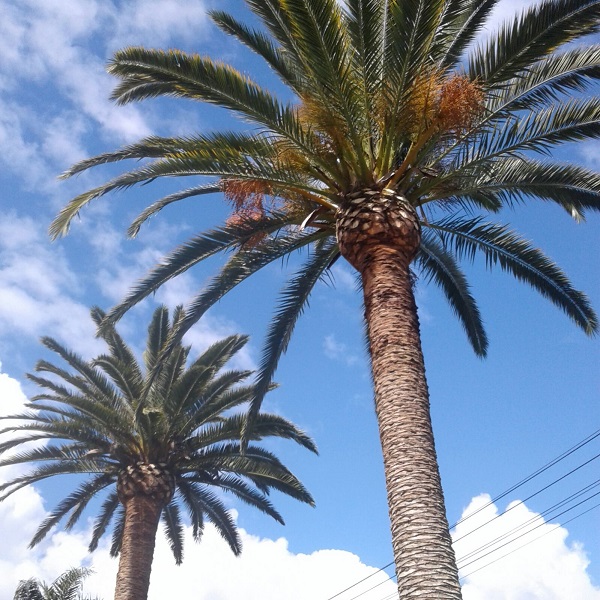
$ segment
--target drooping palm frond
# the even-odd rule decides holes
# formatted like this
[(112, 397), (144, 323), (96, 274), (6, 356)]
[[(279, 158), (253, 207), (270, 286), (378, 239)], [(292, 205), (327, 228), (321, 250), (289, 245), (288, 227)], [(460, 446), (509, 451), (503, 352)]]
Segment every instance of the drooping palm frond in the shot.
[(479, 310), (469, 288), (466, 277), (457, 264), (453, 254), (447, 251), (441, 243), (429, 232), (424, 232), (417, 260), (419, 269), (428, 280), (436, 282), (444, 292), (453, 310), (460, 320), (473, 348), (478, 355), (483, 357), (487, 354), (488, 341)]
[(441, 236), (444, 243), (448, 245), (457, 256), (472, 260), (479, 251), (485, 256), (487, 266), (491, 267), (497, 264), (517, 278), (525, 281), (544, 296), (548, 298), (574, 320), (587, 333), (592, 334), (598, 327), (596, 316), (584, 294), (574, 289), (563, 272), (539, 250), (506, 227), (484, 222), (481, 218), (469, 219), (449, 218), (431, 225)]
[(315, 285), (323, 276), (327, 269), (340, 253), (336, 241), (329, 240), (316, 248), (314, 253), (300, 270), (288, 283), (280, 295), (281, 300), (269, 327), (260, 363), (256, 381), (256, 394), (251, 409), (251, 417), (255, 417), (267, 392), (281, 356), (286, 350), (290, 341), (296, 323), (308, 303), (309, 297)]

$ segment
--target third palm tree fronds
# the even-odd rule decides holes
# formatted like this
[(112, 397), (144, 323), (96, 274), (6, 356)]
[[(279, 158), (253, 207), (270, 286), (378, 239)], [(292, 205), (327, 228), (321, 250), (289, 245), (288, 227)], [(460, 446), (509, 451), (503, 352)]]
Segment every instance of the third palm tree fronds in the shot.
[[(106, 492), (94, 526), (89, 551), (96, 549), (103, 534), (113, 524), (111, 555), (120, 555), (115, 600), (143, 600), (147, 598), (157, 528), (161, 519), (177, 564), (183, 559), (183, 524), (180, 508), (186, 509), (195, 540), (200, 541), (206, 519), (211, 521), (236, 555), (242, 551), (236, 525), (219, 495), (222, 490), (284, 523), (268, 496), (273, 489), (312, 505), (314, 501), (298, 479), (271, 452), (255, 442), (268, 437), (288, 438), (315, 452), (314, 442), (288, 421), (274, 414), (259, 413), (248, 436), (251, 441), (243, 453), (240, 442), (245, 419), (237, 409), (255, 396), (254, 385), (243, 384), (252, 371), (224, 370), (226, 363), (245, 345), (247, 337), (235, 335), (215, 343), (188, 365), (190, 348), (179, 344), (171, 347), (159, 371), (155, 369), (157, 359), (163, 354), (171, 332), (184, 313), (177, 308), (171, 323), (166, 307), (156, 309), (149, 327), (143, 368), (113, 326), (101, 332), (110, 352), (87, 362), (49, 337), (42, 343), (68, 364), (68, 370), (42, 359), (36, 366), (37, 375), (27, 376), (44, 390), (27, 404), (28, 412), (3, 418), (17, 421), (0, 432), (11, 437), (0, 443), (1, 465), (34, 464), (34, 469), (0, 485), (0, 501), (25, 486), (62, 474), (84, 474), (86, 479), (51, 512), (38, 529), (30, 545), (37, 544), (65, 517), (67, 529), (72, 529), (94, 496)], [(93, 308), (92, 316), (98, 325), (105, 314)], [(30, 443), (47, 442), (32, 449)]]
[(83, 596), (80, 591), (83, 581), (91, 572), (89, 569), (81, 568), (72, 568), (62, 574), (50, 585), (32, 578), (20, 582), (14, 595), (13, 600), (100, 600), (97, 598), (93, 598), (89, 596)]
[(215, 104), (248, 123), (246, 128), (191, 134), (185, 137), (151, 137), (74, 165), (66, 177), (105, 163), (149, 158), (140, 166), (72, 199), (51, 225), (52, 236), (62, 235), (85, 204), (112, 191), (168, 177), (200, 176), (206, 178), (149, 205), (129, 227), (134, 236), (145, 221), (171, 203), (219, 192), (234, 207), (231, 217), (219, 228), (201, 233), (172, 252), (107, 317), (113, 323), (131, 306), (200, 261), (222, 252), (229, 258), (219, 273), (189, 306), (178, 337), (228, 291), (265, 266), (303, 247), (308, 257), (284, 289), (267, 336), (252, 410), (255, 415), (314, 286), (341, 255), (357, 270), (361, 277), (400, 598), (461, 598), (449, 535), (429, 413), (429, 402), (413, 288), (414, 272), (439, 286), (461, 322), (477, 355), (485, 356), (488, 343), (480, 314), (460, 263), (481, 254), (490, 268), (499, 267), (531, 286), (563, 310), (587, 334), (595, 333), (599, 324), (589, 302), (550, 258), (507, 226), (488, 218), (501, 210), (540, 200), (558, 204), (569, 216), (582, 221), (586, 211), (600, 209), (600, 176), (593, 170), (553, 159), (550, 152), (562, 144), (595, 139), (600, 135), (600, 103), (593, 87), (600, 75), (600, 46), (579, 41), (600, 28), (599, 0), (543, 0), (526, 8), (486, 37), (482, 37), (495, 0), (246, 0), (258, 29), (221, 10), (210, 13), (217, 26), (262, 58), (290, 91), (281, 100), (248, 75), (211, 58), (180, 52), (131, 47), (115, 53), (108, 71), (120, 79), (112, 98), (122, 104), (164, 95)]

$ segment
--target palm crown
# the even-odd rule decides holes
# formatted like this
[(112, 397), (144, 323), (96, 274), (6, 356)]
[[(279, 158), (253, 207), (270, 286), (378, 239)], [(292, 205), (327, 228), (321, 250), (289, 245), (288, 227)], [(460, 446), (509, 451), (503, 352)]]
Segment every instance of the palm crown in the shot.
[(555, 202), (577, 219), (598, 206), (600, 183), (598, 174), (576, 165), (534, 158), (563, 143), (598, 136), (600, 111), (596, 97), (565, 100), (566, 93), (585, 91), (600, 72), (600, 47), (571, 45), (559, 53), (556, 49), (598, 29), (600, 7), (597, 1), (567, 0), (542, 2), (505, 24), (494, 38), (470, 48), (496, 1), (347, 1), (344, 8), (336, 0), (247, 1), (268, 32), (253, 30), (222, 11), (210, 13), (215, 23), (264, 58), (296, 97), (284, 103), (237, 70), (201, 56), (132, 47), (116, 53), (108, 70), (122, 80), (112, 95), (121, 104), (161, 95), (179, 96), (218, 104), (256, 126), (257, 132), (223, 132), (179, 138), (150, 137), (125, 148), (83, 161), (66, 172), (67, 177), (98, 164), (146, 157), (154, 160), (72, 200), (54, 221), (50, 232), (55, 236), (65, 233), (72, 219), (86, 203), (109, 192), (162, 177), (206, 175), (209, 181), (162, 198), (148, 207), (132, 222), (129, 233), (135, 235), (144, 221), (174, 201), (222, 191), (234, 204), (234, 215), (225, 226), (190, 239), (155, 268), (108, 317), (114, 319), (170, 279), (217, 252), (239, 248), (212, 283), (192, 302), (181, 331), (187, 329), (224, 293), (267, 264), (299, 248), (310, 245), (313, 252), (285, 290), (270, 331), (260, 375), (263, 393), (313, 286), (341, 253), (335, 237), (339, 211), (354, 191), (390, 189), (402, 194), (417, 212), (423, 235), (414, 262), (424, 279), (439, 284), (462, 323), (476, 352), (484, 356), (488, 344), (479, 311), (458, 261), (482, 252), (489, 266), (498, 265), (534, 287), (560, 307), (589, 334), (596, 330), (597, 320), (584, 295), (573, 288), (562, 271), (540, 251), (504, 225), (487, 222), (478, 212), (496, 212), (530, 197)]
[[(11, 454), (0, 461), (0, 466), (34, 463), (40, 466), (1, 485), (2, 499), (23, 487), (60, 474), (84, 474), (90, 476), (53, 510), (37, 531), (30, 545), (38, 544), (61, 519), (68, 517), (66, 529), (73, 527), (92, 498), (105, 489), (109, 491), (95, 523), (89, 551), (94, 550), (116, 514), (111, 553), (117, 555), (122, 546), (127, 497), (142, 493), (159, 500), (166, 532), (177, 563), (182, 561), (183, 526), (178, 506), (186, 507), (196, 541), (201, 539), (205, 518), (209, 518), (237, 555), (242, 550), (236, 526), (218, 492), (225, 491), (283, 523), (282, 518), (267, 497), (272, 488), (312, 505), (312, 498), (299, 481), (271, 452), (253, 443), (243, 455), (239, 443), (243, 419), (235, 410), (253, 397), (253, 385), (241, 385), (252, 372), (239, 370), (223, 371), (224, 364), (247, 342), (245, 336), (232, 336), (214, 344), (187, 366), (190, 347), (176, 346), (157, 377), (148, 378), (174, 324), (182, 317), (179, 308), (170, 324), (166, 307), (158, 308), (149, 327), (143, 370), (133, 353), (113, 327), (102, 333), (110, 351), (88, 363), (50, 338), (43, 338), (44, 345), (64, 359), (72, 370), (66, 370), (42, 359), (35, 370), (54, 376), (50, 378), (29, 374), (30, 379), (45, 389), (28, 404), (29, 411), (5, 418), (19, 420), (1, 432), (14, 434), (0, 445), (0, 454), (29, 443), (46, 440), (51, 443)], [(255, 441), (271, 436), (291, 439), (316, 452), (313, 442), (292, 424), (278, 416), (261, 413), (250, 437)], [(98, 324), (104, 316), (97, 308), (91, 313)]]

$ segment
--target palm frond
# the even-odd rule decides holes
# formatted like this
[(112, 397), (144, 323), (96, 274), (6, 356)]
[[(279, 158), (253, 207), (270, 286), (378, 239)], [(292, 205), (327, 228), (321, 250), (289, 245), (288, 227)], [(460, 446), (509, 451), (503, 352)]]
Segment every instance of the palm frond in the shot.
[(339, 253), (336, 240), (326, 240), (322, 246), (316, 247), (314, 253), (300, 270), (287, 284), (281, 294), (279, 305), (269, 327), (256, 379), (255, 395), (249, 414), (249, 424), (257, 414), (264, 396), (268, 389), (280, 358), (287, 348), (297, 320), (308, 303), (308, 299), (314, 287), (331, 263)]
[(290, 231), (276, 237), (270, 237), (247, 250), (243, 248), (233, 255), (217, 275), (204, 288), (201, 294), (196, 297), (188, 307), (184, 318), (177, 333), (178, 338), (190, 329), (205, 313), (212, 306), (226, 294), (246, 279), (266, 266), (296, 250), (300, 249), (327, 235), (321, 231), (312, 232)]
[(525, 76), (529, 66), (540, 60), (564, 44), (598, 31), (600, 27), (600, 6), (596, 0), (563, 0), (551, 1), (547, 0), (526, 9), (523, 13), (504, 25), (496, 35), (490, 38), (486, 45), (479, 48), (470, 56), (468, 71), (470, 77), (481, 81), (487, 86), (497, 85), (519, 76)]
[(164, 526), (166, 536), (171, 550), (175, 558), (176, 564), (181, 565), (183, 558), (183, 525), (181, 519), (177, 502), (171, 501), (163, 510), (161, 516)]
[(232, 551), (236, 556), (240, 554), (241, 550), (241, 542), (235, 522), (223, 503), (215, 495), (199, 486), (197, 488), (197, 498), (202, 503), (203, 511), (216, 528), (221, 537), (228, 543)]
[(499, 0), (452, 0), (446, 3), (446, 9), (436, 37), (436, 45), (440, 47), (441, 57), (438, 61), (438, 69), (445, 70), (457, 66), (467, 48), (481, 30), (494, 7), (498, 4)]
[(560, 308), (589, 335), (596, 334), (598, 327), (597, 318), (586, 296), (573, 288), (565, 274), (549, 259), (540, 251), (506, 227), (484, 222), (481, 218), (465, 220), (450, 218), (430, 226), (440, 233), (444, 243), (455, 252), (457, 256), (472, 259), (478, 250), (485, 256), (487, 266), (491, 267), (497, 264), (504, 270), (509, 272), (515, 277), (527, 283)]
[(116, 513), (115, 526), (114, 524), (113, 530), (110, 551), (110, 557), (117, 557), (121, 549), (125, 526), (125, 512), (124, 508), (121, 504)]
[(101, 474), (85, 482), (74, 492), (61, 501), (53, 511), (44, 520), (38, 528), (28, 547), (32, 548), (38, 544), (44, 539), (51, 529), (55, 527), (69, 512), (74, 511), (65, 528), (69, 530), (75, 525), (85, 508), (94, 495), (109, 485), (114, 483), (115, 479), (112, 475)]
[(119, 499), (116, 491), (113, 491), (104, 501), (96, 518), (94, 523), (93, 534), (88, 549), (89, 552), (93, 552), (98, 546), (100, 540), (106, 531), (119, 505)]
[(201, 494), (201, 490), (196, 483), (187, 480), (187, 478), (180, 475), (177, 478), (177, 490), (183, 502), (187, 509), (189, 519), (191, 523), (193, 537), (196, 542), (200, 541), (204, 528), (203, 505), (200, 499)]
[(301, 92), (302, 88), (297, 71), (290, 62), (268, 36), (261, 32), (253, 29), (240, 22), (231, 15), (223, 11), (213, 10), (208, 13), (214, 22), (226, 33), (235, 37), (244, 44), (264, 59), (273, 70), (286, 84), (298, 94)]
[(113, 323), (120, 319), (129, 309), (154, 292), (162, 285), (171, 279), (183, 273), (200, 262), (218, 253), (244, 244), (257, 235), (267, 235), (280, 229), (289, 223), (289, 216), (283, 213), (276, 213), (264, 218), (259, 222), (243, 221), (239, 224), (230, 224), (201, 234), (192, 238), (177, 248), (163, 259), (161, 263), (156, 267), (143, 279), (134, 286), (122, 302), (109, 311), (105, 323)]
[(479, 356), (483, 357), (487, 354), (488, 341), (479, 310), (471, 293), (465, 276), (450, 253), (426, 230), (423, 234), (417, 260), (418, 265), (428, 281), (433, 281), (442, 289), (455, 314), (459, 319), (475, 352)]

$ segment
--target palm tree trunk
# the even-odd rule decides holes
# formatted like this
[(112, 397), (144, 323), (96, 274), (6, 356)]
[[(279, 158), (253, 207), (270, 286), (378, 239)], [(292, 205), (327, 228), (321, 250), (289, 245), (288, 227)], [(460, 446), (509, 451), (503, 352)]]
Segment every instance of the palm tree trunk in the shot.
[(414, 210), (400, 196), (379, 194), (368, 196), (355, 194), (340, 211), (338, 218), (338, 239), (342, 253), (361, 273), (375, 393), (375, 403), (383, 455), (394, 554), (400, 600), (444, 599), (461, 600), (456, 563), (447, 522), (430, 418), (429, 399), (420, 339), (419, 325), (409, 266), (420, 241), (420, 229)]
[(151, 495), (138, 494), (127, 498), (124, 503), (125, 507), (125, 521), (115, 593), (115, 600), (147, 600), (157, 529), (163, 504)]

